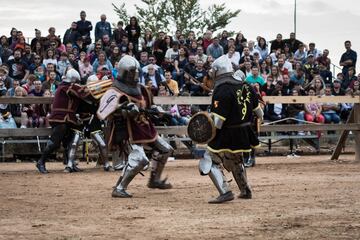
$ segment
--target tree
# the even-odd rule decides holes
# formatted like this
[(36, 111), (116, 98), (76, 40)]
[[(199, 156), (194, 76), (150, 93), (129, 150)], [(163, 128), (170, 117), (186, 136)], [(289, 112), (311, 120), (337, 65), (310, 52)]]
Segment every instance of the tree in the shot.
[[(134, 5), (137, 11), (136, 16), (139, 20), (140, 27), (143, 29), (149, 29), (153, 32), (156, 33), (161, 30), (167, 32), (171, 30), (179, 30), (185, 34), (191, 30), (202, 33), (208, 29), (214, 31), (224, 28), (230, 23), (231, 19), (237, 16), (240, 12), (240, 10), (235, 10), (233, 11), (226, 9), (225, 4), (214, 4), (204, 11), (201, 7), (198, 0), (142, 0), (143, 6)], [(118, 7), (113, 3), (112, 3), (115, 12), (124, 23), (128, 23), (129, 19), (129, 15), (126, 10), (125, 3), (121, 3), (120, 7)]]

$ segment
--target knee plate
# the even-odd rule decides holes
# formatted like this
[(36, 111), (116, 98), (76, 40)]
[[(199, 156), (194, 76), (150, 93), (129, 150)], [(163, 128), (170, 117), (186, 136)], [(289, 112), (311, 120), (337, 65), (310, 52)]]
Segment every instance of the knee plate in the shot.
[(212, 160), (208, 151), (206, 151), (203, 158), (199, 161), (199, 171), (201, 175), (208, 175), (210, 171), (213, 164)]
[(146, 155), (142, 146), (140, 145), (132, 144), (131, 147), (132, 149), (128, 157), (128, 165), (132, 166), (132, 167), (140, 165), (145, 166), (150, 163)]
[(173, 152), (174, 151), (170, 144), (167, 143), (163, 138), (159, 137), (155, 140), (155, 142), (151, 144), (152, 150), (152, 160), (158, 161), (164, 164), (165, 164), (168, 158)]

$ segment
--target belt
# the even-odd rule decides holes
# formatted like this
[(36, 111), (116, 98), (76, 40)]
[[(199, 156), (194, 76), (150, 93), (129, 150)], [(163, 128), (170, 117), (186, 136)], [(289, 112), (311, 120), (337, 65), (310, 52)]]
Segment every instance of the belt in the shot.
[(241, 128), (249, 126), (253, 125), (252, 124), (251, 122), (244, 122), (246, 123), (236, 124), (235, 125), (223, 126), (226, 128)]

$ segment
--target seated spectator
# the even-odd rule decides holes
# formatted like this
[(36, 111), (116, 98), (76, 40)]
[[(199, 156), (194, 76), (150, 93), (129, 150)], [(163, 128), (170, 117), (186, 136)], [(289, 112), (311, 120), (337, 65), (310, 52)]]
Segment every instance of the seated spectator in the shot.
[[(325, 119), (323, 115), (321, 114), (322, 110), (322, 105), (318, 103), (309, 103), (304, 105), (305, 115), (305, 120), (309, 122), (325, 123)], [(315, 96), (316, 91), (315, 90), (313, 87), (310, 87), (308, 91), (308, 95), (311, 96)]]
[(285, 46), (287, 45), (290, 48), (291, 52), (295, 53), (295, 52), (298, 48), (301, 43), (302, 45), (302, 42), (297, 39), (296, 40), (296, 36), (294, 32), (291, 32), (289, 38), (284, 40)]
[(314, 55), (312, 54), (308, 54), (306, 60), (306, 61), (303, 66), (303, 67), (305, 71), (305, 82), (308, 83), (312, 81), (313, 79), (314, 74), (318, 69), (317, 70), (317, 65), (314, 60)]
[(275, 84), (280, 81), (281, 83), (283, 80), (283, 78), (281, 72), (279, 70), (278, 66), (274, 65), (271, 68), (271, 70), (270, 75), (271, 75), (273, 80), (273, 84)]
[(260, 54), (261, 58), (261, 59), (265, 59), (269, 53), (269, 51), (265, 38), (261, 37), (258, 40), (257, 47), (256, 45), (256, 50), (258, 50)]
[(199, 60), (203, 60), (201, 61), (206, 62), (207, 60), (207, 56), (208, 55), (204, 54), (204, 50), (202, 46), (201, 45), (197, 45), (196, 49), (195, 58), (195, 62)]
[(303, 44), (299, 44), (299, 47), (294, 54), (294, 58), (295, 62), (305, 63), (307, 55), (306, 48), (305, 50), (305, 45)]
[(305, 76), (303, 68), (298, 68), (290, 77), (290, 82), (292, 86), (297, 85), (304, 86), (305, 80)]
[(265, 81), (259, 74), (259, 70), (257, 66), (252, 66), (251, 70), (251, 74), (250, 75), (246, 77), (245, 81), (250, 84), (259, 83), (261, 87), (262, 86), (265, 85), (266, 82)]
[(313, 43), (309, 43), (309, 46), (308, 55), (311, 54), (313, 54), (314, 58), (317, 59), (322, 56), (322, 52), (316, 48), (315, 47), (315, 43), (311, 42)]
[(47, 90), (49, 90), (52, 95), (56, 93), (55, 92), (59, 83), (61, 83), (56, 80), (56, 73), (53, 71), (49, 73), (49, 79), (47, 81), (43, 82), (42, 86), (42, 90), (45, 92)]
[[(25, 128), (28, 126), (30, 126), (30, 120), (28, 116), (28, 111), (30, 114), (32, 110), (30, 105), (28, 104), (10, 104), (10, 110), (11, 114), (14, 118), (17, 125), (21, 127), (19, 128)], [(19, 86), (15, 88), (15, 97), (23, 97), (27, 96), (27, 91), (23, 88)]]
[(242, 55), (239, 62), (239, 67), (242, 68), (244, 67), (245, 62), (250, 62), (251, 64), (254, 60), (253, 56), (250, 53), (250, 51), (248, 47), (245, 47), (243, 50)]
[(230, 46), (228, 50), (228, 51), (227, 55), (233, 65), (234, 70), (239, 68), (240, 54), (240, 53), (235, 51), (235, 46)]
[(7, 89), (11, 88), (14, 80), (8, 76), (9, 72), (9, 71), (8, 67), (4, 65), (0, 65), (0, 82), (1, 80), (4, 84), (4, 85)]
[(352, 90), (354, 95), (359, 95), (360, 91), (360, 78), (359, 80), (354, 82)]
[(170, 71), (166, 71), (165, 74), (165, 81), (162, 82), (163, 86), (164, 84), (166, 88), (169, 92), (169, 95), (172, 96), (178, 96), (179, 94), (178, 82), (172, 79), (171, 80), (172, 75)]
[(204, 64), (202, 61), (198, 60), (195, 67), (190, 74), (191, 76), (188, 80), (190, 83), (190, 92), (192, 96), (204, 96), (205, 93), (203, 87), (203, 80), (206, 75), (207, 75), (207, 71), (204, 68)]
[(6, 64), (9, 66), (8, 71), (9, 69), (8, 75), (10, 78), (15, 79), (22, 81), (23, 81), (28, 77), (29, 73), (29, 67), (22, 59), (22, 50), (20, 49), (15, 49), (14, 54), (14, 58), (10, 60), (8, 60)]
[(34, 83), (37, 79), (38, 80), (36, 76), (32, 74), (30, 74), (23, 85), (22, 84), (22, 88), (27, 92), (27, 94), (32, 90), (35, 88)]
[[(340, 117), (343, 122), (345, 122), (347, 121), (351, 111), (353, 107), (353, 103), (343, 103), (341, 104), (340, 113)], [(353, 95), (353, 91), (351, 89), (347, 89), (345, 95), (350, 96), (352, 96)]]
[(281, 56), (279, 58), (277, 63), (278, 69), (281, 75), (285, 75), (285, 74), (289, 75), (293, 71), (292, 64), (289, 62), (285, 60), (284, 55), (285, 54), (281, 54)]
[(149, 72), (148, 71), (148, 67), (151, 63), (152, 65), (155, 69), (157, 71), (162, 75), (164, 75), (164, 72), (162, 68), (158, 65), (157, 66), (157, 61), (154, 55), (149, 55), (148, 60), (148, 64), (142, 68), (142, 72), (145, 73)]
[(171, 125), (174, 126), (186, 126), (188, 124), (189, 120), (187, 117), (183, 117), (181, 116), (177, 105), (175, 103), (175, 105), (171, 107), (170, 111), (171, 117), (172, 115), (171, 121)]
[[(240, 70), (244, 73), (246, 77), (251, 75), (252, 62), (248, 61), (244, 62), (242, 66), (244, 67), (240, 67)], [(239, 66), (241, 66), (240, 64)]]
[(144, 73), (141, 79), (140, 83), (150, 88), (154, 96), (157, 96), (159, 88), (160, 83), (165, 80), (165, 78), (160, 72), (155, 70), (155, 68), (153, 64), (149, 64), (147, 67), (148, 72)]
[(326, 68), (326, 66), (321, 62), (319, 62), (318, 67), (320, 76), (321, 76), (324, 81), (325, 84), (331, 84), (332, 82), (332, 72)]
[(345, 90), (341, 88), (341, 80), (339, 79), (335, 79), (333, 82), (332, 91), (332, 95), (337, 96), (341, 96), (345, 95)]
[[(340, 110), (339, 104), (335, 103), (324, 103), (322, 106), (322, 113), (325, 118), (325, 123), (330, 123), (332, 122), (336, 124), (340, 122), (340, 118), (337, 112), (341, 111)], [(325, 89), (325, 93), (324, 96), (333, 96), (331, 93), (331, 86), (329, 85), (327, 85)]]
[(187, 50), (186, 47), (182, 46), (179, 49), (179, 53), (178, 57), (174, 60), (174, 69), (172, 73), (172, 76), (174, 80), (176, 80), (180, 88), (184, 85), (184, 69), (188, 62), (187, 54)]
[(10, 97), (16, 96), (15, 95), (15, 88), (19, 86), (20, 86), (20, 84), (19, 80), (13, 80), (13, 84), (12, 87), (7, 90), (7, 94), (6, 95)]
[(106, 57), (105, 51), (104, 53), (103, 51), (98, 54), (98, 58), (96, 59), (92, 65), (93, 67), (94, 74), (97, 74), (99, 70), (103, 69), (103, 67), (105, 67), (110, 71), (114, 70), (113, 69), (113, 67), (111, 63)]
[(211, 44), (207, 47), (206, 53), (208, 56), (212, 56), (215, 60), (216, 59), (224, 54), (224, 52), (223, 48), (219, 43), (219, 39), (218, 37), (214, 37)]
[(112, 35), (117, 44), (120, 44), (122, 40), (123, 35), (124, 36), (127, 36), (127, 32), (123, 29), (123, 25), (124, 27), (123, 21), (119, 21), (117, 24), (117, 28), (115, 29), (114, 30)]
[(273, 84), (273, 80), (271, 75), (269, 75), (266, 80), (266, 84), (262, 86), (260, 86), (261, 91), (264, 93), (264, 96), (271, 96), (271, 95), (275, 89), (275, 85)]
[(48, 49), (45, 54), (45, 56), (43, 60), (43, 64), (46, 66), (50, 63), (51, 63), (56, 66), (57, 64), (56, 56), (55, 55), (54, 50), (50, 49)]
[(141, 68), (142, 68), (149, 64), (149, 62), (148, 57), (149, 53), (145, 51), (143, 51), (140, 53), (140, 57), (139, 62)]
[(66, 52), (62, 52), (59, 60), (56, 65), (57, 71), (60, 75), (60, 76), (64, 76), (65, 74), (66, 69), (70, 66), (71, 66), (71, 65), (68, 59), (68, 54)]
[(288, 96), (291, 95), (292, 91), (292, 88), (290, 84), (290, 79), (289, 75), (285, 74), (286, 75), (283, 75), (282, 87), (282, 91), (284, 96)]
[[(276, 103), (274, 104), (268, 104), (267, 106), (267, 110), (266, 114), (267, 118), (271, 121), (276, 121), (282, 119), (284, 119), (286, 116), (286, 105), (281, 103)], [(271, 95), (274, 96), (280, 96), (282, 95), (281, 90), (277, 90), (275, 89), (272, 93)]]
[(79, 72), (82, 80), (88, 79), (87, 78), (91, 75), (92, 75), (94, 71), (93, 72), (93, 67), (90, 63), (90, 60), (87, 56), (84, 60), (84, 64), (81, 64), (79, 67)]
[(342, 83), (342, 88), (346, 90), (348, 88), (352, 88), (354, 83), (354, 82), (358, 80), (358, 78), (359, 77), (355, 76), (355, 69), (354, 67), (350, 67), (348, 70), (348, 74), (344, 77), (344, 79)]
[(314, 79), (314, 82), (313, 86), (315, 89), (316, 93), (315, 95), (319, 96), (324, 95), (325, 87), (325, 86), (320, 76), (316, 76)]
[(41, 97), (44, 95), (44, 91), (42, 89), (42, 84), (40, 80), (35, 80), (34, 83), (34, 88), (28, 92), (29, 97), (30, 96), (34, 96)]
[[(295, 118), (300, 121), (298, 122), (301, 123), (301, 121), (304, 121), (304, 114), (305, 116), (304, 105), (302, 104), (289, 104), (287, 107), (287, 116), (293, 118)], [(291, 93), (292, 96), (300, 96), (298, 91), (295, 89), (293, 89)]]
[(274, 52), (272, 52), (269, 56), (271, 59), (272, 64), (277, 64), (278, 60), (281, 56), (281, 50), (279, 49)]
[(168, 49), (167, 50), (165, 54), (165, 64), (168, 65), (173, 65), (176, 58), (178, 57), (179, 53), (179, 43), (176, 41), (175, 41), (172, 43), (172, 47)]

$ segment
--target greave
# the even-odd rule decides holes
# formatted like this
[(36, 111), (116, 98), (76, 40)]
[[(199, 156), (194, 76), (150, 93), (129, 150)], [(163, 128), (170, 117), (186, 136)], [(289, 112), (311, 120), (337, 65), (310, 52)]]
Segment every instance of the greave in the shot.
[(126, 190), (129, 184), (134, 178), (143, 168), (149, 162), (145, 161), (140, 161), (138, 165), (134, 166), (131, 166), (128, 162), (125, 168), (123, 176), (119, 178), (122, 178), (121, 181), (117, 187), (117, 189), (122, 190)]
[(108, 153), (106, 145), (104, 140), (100, 134), (100, 132), (93, 132), (95, 133), (91, 133), (91, 139), (96, 143), (99, 148), (100, 152), (100, 156), (104, 165), (109, 165), (108, 160)]
[(215, 164), (213, 164), (210, 171), (208, 175), (221, 195), (226, 193), (230, 191), (228, 183), (227, 183), (224, 175), (219, 165)]
[(50, 140), (48, 140), (47, 145), (44, 150), (39, 160), (38, 161), (39, 164), (45, 164), (45, 163), (48, 158), (48, 157), (57, 147), (54, 142), (53, 142)]
[(80, 140), (80, 135), (81, 133), (77, 131), (76, 130), (74, 136), (72, 140), (69, 144), (68, 151), (68, 162), (67, 166), (71, 168), (73, 168), (73, 167), (75, 163), (77, 147)]
[(249, 185), (248, 184), (247, 179), (246, 170), (243, 164), (239, 163), (236, 167), (232, 172), (234, 178), (238, 186), (240, 191), (242, 192), (246, 192), (246, 189), (250, 189)]

